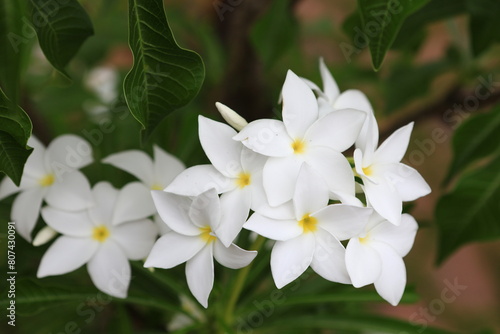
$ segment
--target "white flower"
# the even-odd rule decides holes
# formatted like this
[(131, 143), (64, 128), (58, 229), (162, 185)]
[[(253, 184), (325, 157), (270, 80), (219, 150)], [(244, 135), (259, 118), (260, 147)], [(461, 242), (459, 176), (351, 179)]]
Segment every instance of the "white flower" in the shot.
[(20, 192), (13, 202), (11, 214), (11, 219), (16, 222), (17, 232), (25, 239), (31, 242), (31, 233), (38, 219), (43, 199), (50, 205), (59, 209), (71, 211), (81, 210), (91, 205), (90, 186), (85, 176), (77, 170), (93, 162), (92, 149), (88, 142), (75, 135), (65, 135), (55, 138), (46, 149), (33, 135), (28, 141), (28, 145), (33, 147), (33, 151), (29, 157), (24, 168), (20, 186), (16, 186), (9, 178), (5, 177), (0, 184), (0, 200), (14, 193)]
[(331, 191), (338, 194), (354, 196), (355, 186), (352, 170), (346, 158), (340, 153), (354, 144), (366, 116), (365, 112), (352, 109), (335, 110), (318, 120), (318, 105), (311, 89), (298, 77), (289, 70), (283, 88), (283, 122), (277, 120), (263, 119), (252, 122), (244, 128), (233, 138), (241, 142), (253, 151), (269, 157), (263, 170), (263, 185), (269, 202), (273, 207), (284, 203), (292, 198), (298, 173), (301, 167), (305, 163), (311, 167), (315, 172), (322, 176)]
[[(140, 189), (137, 198), (144, 202), (141, 204), (146, 206), (154, 212), (154, 204), (149, 190), (162, 190), (180, 173), (185, 170), (185, 166), (179, 159), (163, 150), (159, 146), (153, 145), (154, 155), (154, 162), (147, 154), (142, 151), (136, 150), (129, 150), (110, 155), (102, 160), (103, 163), (106, 163), (123, 170), (133, 175), (143, 183), (143, 189)], [(164, 234), (170, 230), (157, 214), (154, 219), (160, 230), (160, 234)]]
[(346, 260), (347, 270), (354, 286), (361, 287), (373, 283), (378, 293), (386, 300), (394, 306), (398, 304), (403, 294), (406, 283), (406, 272), (405, 265), (402, 259), (411, 250), (418, 227), (416, 222), (413, 217), (407, 214), (402, 215), (400, 226), (395, 226), (374, 212), (370, 219), (368, 224), (362, 233), (350, 240), (346, 248)]
[(429, 185), (416, 170), (400, 162), (406, 152), (413, 126), (413, 122), (397, 130), (377, 148), (378, 132), (374, 118), (370, 115), (371, 122), (358, 140), (356, 149), (354, 153), (354, 158), (356, 171), (363, 181), (363, 188), (368, 202), (380, 215), (395, 225), (400, 223), (403, 201), (412, 201), (431, 192)]
[(138, 183), (130, 183), (119, 191), (115, 189), (107, 182), (100, 182), (93, 187), (92, 196), (96, 205), (88, 209), (76, 212), (69, 212), (48, 206), (42, 209), (42, 217), (50, 227), (62, 234), (50, 247), (42, 258), (37, 274), (37, 278), (68, 273), (87, 263), (87, 269), (94, 284), (98, 289), (110, 295), (121, 298), (126, 297), (131, 275), (130, 265), (127, 259), (134, 260), (144, 259), (152, 248), (158, 232), (156, 226), (149, 220), (144, 218), (152, 213), (146, 211), (137, 203), (136, 194)]
[(343, 283), (350, 283), (345, 264), (345, 249), (339, 240), (346, 240), (360, 233), (365, 226), (373, 209), (340, 204), (328, 205), (329, 199), (328, 189), (320, 177), (315, 175), (306, 164), (300, 170), (294, 195), (292, 205), (289, 210), (281, 209), (280, 219), (271, 218), (255, 212), (243, 227), (276, 241), (271, 254), (271, 268), (276, 287), (281, 288), (299, 277), (309, 266), (322, 277), (331, 281)]
[(266, 200), (263, 196), (262, 183), (262, 171), (266, 158), (247, 149), (239, 142), (232, 139), (237, 132), (226, 124), (214, 121), (199, 115), (199, 136), (201, 144), (212, 165), (200, 165), (189, 168), (178, 176), (164, 191), (186, 196), (196, 196), (210, 188), (215, 188), (218, 193), (222, 193), (221, 202), (227, 209), (223, 210), (219, 230), (217, 234), (220, 240), (226, 247), (230, 245), (240, 231), (248, 216), (250, 208), (255, 208), (263, 205)]
[(108, 67), (96, 67), (87, 74), (85, 78), (85, 86), (96, 94), (103, 103), (108, 105), (112, 103), (117, 99), (118, 95), (118, 86), (119, 77), (118, 73), (115, 69)]
[(220, 241), (216, 232), (221, 220), (222, 215), (225, 209), (219, 198), (215, 189), (210, 189), (193, 199), (161, 191), (152, 191), (154, 201), (160, 215), (173, 231), (164, 235), (158, 239), (145, 263), (145, 267), (172, 268), (186, 261), (186, 276), (188, 285), (192, 293), (202, 306), (208, 307), (208, 298), (214, 282), (214, 257), (221, 264), (229, 268), (236, 269), (246, 266), (253, 260), (258, 252), (252, 251), (245, 251), (233, 244), (226, 248)]

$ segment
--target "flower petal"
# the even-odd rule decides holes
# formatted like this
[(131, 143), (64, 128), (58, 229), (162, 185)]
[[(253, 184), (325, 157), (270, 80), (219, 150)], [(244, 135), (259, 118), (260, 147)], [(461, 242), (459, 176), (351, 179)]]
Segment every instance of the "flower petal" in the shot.
[(392, 183), (401, 197), (402, 201), (412, 201), (418, 198), (426, 195), (430, 193), (431, 189), (422, 176), (413, 168), (401, 163), (386, 165), (384, 176), (388, 181)]
[(241, 165), (244, 171), (252, 174), (262, 173), (263, 168), (267, 160), (267, 157), (257, 153), (245, 147), (244, 147), (241, 153)]
[(87, 265), (87, 269), (94, 285), (100, 290), (112, 296), (120, 298), (126, 298), (131, 278), (131, 269), (128, 260), (123, 252), (118, 245), (113, 242), (104, 242), (100, 247), (93, 257), (90, 260)]
[(307, 164), (303, 164), (299, 172), (296, 183), (293, 200), (295, 212), (295, 218), (299, 221), (307, 214), (311, 214), (323, 208), (328, 205), (329, 197), (329, 190), (323, 179), (314, 172)]
[(241, 230), (243, 225), (247, 219), (249, 213), (251, 201), (251, 190), (247, 187), (241, 189), (238, 188), (221, 195), (220, 200), (221, 214), (220, 223), (215, 233), (218, 239), (223, 243), (225, 247), (229, 247)]
[(216, 231), (220, 223), (221, 219), (221, 203), (218, 195), (217, 194), (216, 190), (212, 188), (206, 191), (195, 198), (194, 198), (189, 210), (189, 216), (191, 220), (194, 224), (200, 228), (203, 228), (208, 226), (211, 227), (212, 231)]
[(306, 233), (295, 238), (285, 241), (277, 241), (272, 250), (271, 257), (271, 267), (273, 278), (278, 289), (280, 289), (297, 278), (308, 268), (312, 261), (315, 248), (315, 238), (313, 233)]
[(355, 143), (355, 147), (361, 149), (368, 158), (371, 159), (371, 157), (375, 151), (378, 145), (379, 135), (377, 122), (373, 113), (373, 111), (368, 111), (367, 116), (361, 129), (358, 137)]
[(316, 242), (316, 246), (311, 266), (314, 271), (324, 278), (331, 281), (350, 285), (351, 281), (347, 272), (345, 261), (345, 248), (336, 238), (329, 233), (321, 229), (315, 232)]
[(375, 241), (382, 242), (390, 246), (402, 257), (406, 256), (411, 249), (412, 248), (417, 231), (418, 225), (414, 218), (408, 214), (403, 214), (401, 218), (401, 225), (396, 226), (386, 221), (379, 224), (370, 230), (370, 239)]
[(186, 236), (173, 232), (171, 232), (164, 235), (157, 240), (152, 249), (144, 265), (146, 267), (154, 267), (168, 269), (176, 266), (189, 260), (199, 252), (206, 244), (201, 237), (196, 237)]
[(172, 231), (172, 230), (161, 218), (159, 214), (155, 214), (153, 218), (153, 220), (157, 227), (160, 236)]
[(369, 218), (373, 211), (371, 208), (363, 208), (349, 205), (339, 204), (333, 204), (335, 205), (330, 205), (312, 215), (314, 217), (318, 219), (318, 225), (322, 228), (327, 231), (340, 240), (346, 240), (360, 234), (367, 224)]
[(380, 296), (389, 302), (391, 305), (396, 306), (402, 298), (406, 284), (406, 270), (404, 262), (400, 256), (390, 247), (384, 244), (378, 244), (375, 246), (382, 259), (382, 268), (381, 273), (377, 280), (374, 283), (376, 289)]
[(29, 156), (24, 167), (23, 172), (23, 179), (27, 175), (37, 179), (47, 174), (47, 173), (51, 171), (46, 169), (45, 162), (46, 149), (44, 145), (33, 135), (28, 139), (27, 145), (33, 148), (32, 152)]
[(314, 94), (307, 84), (294, 73), (292, 71), (288, 70), (284, 85), (282, 90), (283, 102), (283, 110), (282, 114), (284, 123), (288, 134), (294, 139), (303, 138), (307, 130), (318, 118), (318, 107)]
[(320, 74), (322, 79), (323, 85), (323, 90), (324, 94), (328, 97), (329, 100), (332, 104), (338, 97), (340, 92), (337, 84), (330, 72), (325, 64), (324, 59), (321, 57), (319, 61)]
[(114, 210), (112, 222), (113, 225), (117, 225), (124, 222), (142, 219), (153, 215), (156, 211), (154, 204), (151, 197), (151, 191), (139, 182), (131, 182), (126, 185), (119, 191)]
[(346, 264), (347, 270), (352, 281), (353, 286), (357, 288), (373, 283), (380, 277), (382, 269), (382, 261), (378, 253), (371, 247), (360, 242), (359, 238), (351, 238), (346, 248)]
[(267, 238), (275, 240), (283, 241), (292, 239), (297, 237), (303, 233), (303, 228), (299, 226), (298, 222), (294, 219), (286, 220), (281, 220), (269, 218), (261, 215), (257, 213), (254, 213), (243, 226), (244, 228), (255, 232)]
[(44, 193), (44, 189), (40, 188), (35, 188), (33, 189), (29, 189), (22, 192), (15, 198), (12, 205), (11, 218), (16, 224), (16, 230), (26, 241), (31, 241), (31, 233), (38, 219)]
[(260, 119), (250, 123), (237, 134), (233, 138), (233, 139), (241, 142), (248, 148), (253, 151), (269, 157), (284, 157), (293, 154), (293, 150), (292, 145), (293, 141), (287, 132), (284, 123), (281, 121), (269, 119)]
[(132, 222), (128, 222), (114, 228), (110, 237), (119, 245), (128, 259), (133, 260), (140, 260), (147, 257), (151, 250), (158, 234), (158, 228), (152, 221), (146, 219)]
[(104, 222), (111, 223), (116, 203), (118, 197), (119, 191), (112, 186), (109, 182), (105, 182), (101, 181), (94, 185), (92, 189), (92, 196), (96, 204), (88, 209), (90, 217), (95, 224), (101, 224)]
[(186, 276), (188, 285), (191, 292), (201, 305), (206, 308), (208, 307), (208, 298), (213, 286), (214, 281), (214, 277), (213, 248), (211, 245), (207, 245), (197, 254), (186, 263)]
[(272, 206), (278, 206), (292, 199), (295, 190), (295, 186), (298, 174), (303, 161), (294, 156), (283, 158), (269, 158), (264, 167), (263, 172), (263, 184), (269, 204)]
[(162, 191), (151, 191), (151, 194), (158, 212), (162, 220), (174, 231), (180, 234), (188, 236), (196, 236), (200, 234), (199, 229), (192, 223), (188, 214), (192, 201), (190, 198), (169, 193)]
[(68, 134), (59, 136), (52, 141), (48, 146), (46, 150), (45, 161), (47, 170), (54, 170), (57, 165), (61, 165), (66, 166), (72, 169), (79, 169), (88, 165), (93, 162), (92, 149), (91, 145), (87, 141), (80, 137), (75, 135)]
[(268, 203), (267, 196), (264, 190), (263, 186), (257, 187), (252, 185), (252, 202), (251, 209), (255, 212), (267, 217), (275, 219), (295, 219), (294, 210), (293, 204), (291, 200), (282, 204), (278, 206), (272, 206)]
[(373, 158), (374, 162), (379, 164), (388, 163), (397, 163), (401, 161), (404, 156), (408, 146), (410, 138), (414, 123), (412, 122), (402, 127), (397, 130), (389, 137), (383, 142), (375, 152)]
[(354, 109), (362, 111), (373, 114), (373, 109), (368, 99), (364, 93), (359, 90), (354, 89), (350, 89), (341, 93), (334, 101), (333, 106), (336, 110), (345, 109)]
[(9, 177), (5, 175), (2, 180), (0, 184), (0, 200), (1, 200), (7, 197), (20, 191), (26, 190), (32, 188), (39, 187), (37, 179), (25, 174), (23, 174), (20, 185), (19, 187), (15, 185), (13, 181)]
[(98, 249), (99, 243), (89, 238), (78, 238), (65, 236), (61, 236), (50, 246), (42, 258), (38, 269), (37, 276), (39, 278), (56, 275), (61, 275), (75, 270), (88, 262)]
[(122, 152), (110, 155), (101, 161), (104, 163), (109, 164), (115, 167), (123, 170), (131, 174), (141, 181), (147, 185), (152, 185), (154, 182), (153, 178), (154, 172), (153, 162), (149, 155), (148, 155), (142, 151), (136, 150), (128, 150)]
[(92, 230), (94, 226), (88, 213), (86, 210), (75, 212), (71, 212), (65, 211), (48, 206), (43, 208), (41, 212), (42, 217), (47, 224), (48, 225), (59, 233), (73, 237), (90, 237), (92, 234)]
[[(174, 178), (187, 168), (185, 167), (183, 162), (173, 155), (165, 151), (156, 145), (153, 146), (154, 154), (154, 159), (153, 168), (154, 172), (153, 177), (153, 181), (159, 183), (163, 188), (170, 184)], [(150, 187), (155, 185), (153, 183)]]
[(247, 251), (240, 248), (234, 244), (232, 244), (228, 247), (225, 247), (221, 242), (215, 242), (214, 247), (214, 256), (217, 261), (222, 265), (228, 268), (235, 269), (239, 269), (244, 267), (248, 265), (257, 255), (257, 251)]
[(400, 196), (394, 187), (389, 182), (381, 182), (376, 184), (363, 177), (365, 193), (368, 201), (378, 214), (395, 225), (399, 225), (401, 220), (402, 206), (402, 201)]
[(64, 173), (64, 174), (54, 182), (52, 186), (48, 187), (47, 193), (45, 199), (49, 205), (62, 210), (75, 211), (83, 210), (94, 204), (92, 196), (90, 184), (84, 174), (77, 170)]
[(164, 190), (173, 193), (186, 196), (196, 196), (211, 188), (215, 188), (219, 194), (220, 193), (228, 191), (232, 189), (236, 186), (233, 179), (227, 177), (222, 174), (212, 165), (198, 165), (189, 168), (179, 174)]

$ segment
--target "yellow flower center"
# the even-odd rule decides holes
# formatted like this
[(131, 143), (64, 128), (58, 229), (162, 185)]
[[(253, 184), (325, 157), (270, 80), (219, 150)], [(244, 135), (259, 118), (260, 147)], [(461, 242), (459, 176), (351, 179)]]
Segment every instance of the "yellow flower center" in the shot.
[(363, 167), (362, 169), (363, 173), (367, 176), (371, 176), (373, 172), (372, 167), (371, 165), (367, 167)]
[(309, 214), (305, 214), (302, 219), (298, 222), (300, 227), (302, 227), (304, 233), (313, 232), (317, 230), (317, 225), (318, 221), (317, 218), (313, 217), (312, 218)]
[(93, 230), (92, 237), (93, 239), (102, 243), (110, 236), (110, 232), (108, 228), (106, 226), (102, 225), (99, 226), (94, 228)]
[(369, 234), (365, 235), (364, 237), (360, 237), (359, 239), (360, 243), (364, 244), (368, 243), (370, 238), (368, 237), (370, 237)]
[(305, 146), (306, 146), (304, 142), (300, 139), (295, 139), (291, 146), (294, 152), (294, 154), (301, 154), (305, 152)]
[(43, 176), (43, 177), (38, 180), (38, 182), (41, 186), (46, 187), (50, 186), (54, 183), (55, 179), (55, 176), (52, 174), (47, 174)]
[(158, 183), (156, 183), (151, 186), (151, 190), (162, 190), (166, 187), (164, 187), (160, 184)]
[(237, 180), (236, 178), (236, 183), (239, 188), (243, 188), (251, 184), (251, 175), (252, 174), (243, 172), (239, 174)]
[(210, 243), (216, 240), (216, 237), (212, 235), (212, 231), (210, 227), (211, 226), (206, 226), (202, 228), (200, 228), (201, 233), (201, 237), (206, 243)]

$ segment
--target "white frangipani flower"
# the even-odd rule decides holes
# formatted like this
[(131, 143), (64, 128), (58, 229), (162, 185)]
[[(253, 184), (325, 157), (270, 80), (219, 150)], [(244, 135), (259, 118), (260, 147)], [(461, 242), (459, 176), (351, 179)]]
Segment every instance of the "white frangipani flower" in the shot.
[(232, 243), (241, 229), (248, 216), (250, 208), (261, 206), (265, 200), (262, 196), (262, 171), (266, 158), (248, 149), (231, 138), (238, 133), (226, 124), (214, 121), (199, 115), (199, 136), (201, 144), (212, 165), (200, 165), (189, 168), (180, 174), (164, 191), (186, 196), (196, 196), (210, 188), (215, 188), (221, 195), (221, 205), (227, 208), (222, 213), (219, 229), (217, 233), (219, 239), (227, 247)]
[(412, 246), (417, 232), (418, 226), (414, 218), (408, 214), (403, 214), (399, 226), (394, 225), (374, 212), (364, 230), (356, 237), (350, 239), (346, 249), (346, 262), (347, 270), (354, 286), (361, 287), (373, 283), (378, 293), (387, 301), (394, 306), (398, 304), (403, 294), (406, 283), (406, 270), (404, 262), (402, 259), (410, 250)]
[[(378, 132), (376, 125), (369, 124), (358, 140), (356, 149), (354, 153), (354, 158), (356, 171), (363, 181), (363, 188), (368, 202), (380, 215), (395, 225), (399, 225), (401, 217), (403, 201), (411, 201), (431, 193), (430, 187), (416, 170), (400, 162), (407, 150), (413, 126), (412, 122), (396, 131), (377, 148)], [(373, 117), (370, 122), (375, 122)]]
[(42, 209), (42, 217), (50, 227), (62, 234), (50, 247), (42, 258), (37, 274), (37, 278), (68, 273), (87, 263), (87, 269), (94, 284), (98, 289), (110, 295), (121, 298), (126, 298), (131, 275), (131, 269), (128, 260), (137, 260), (144, 259), (149, 253), (155, 241), (158, 231), (153, 222), (145, 218), (150, 215), (137, 200), (136, 192), (138, 183), (130, 183), (119, 191), (115, 189), (107, 182), (100, 182), (93, 187), (92, 196), (95, 202), (95, 206), (85, 210), (74, 212), (65, 211), (49, 206)]
[(215, 189), (210, 189), (193, 199), (161, 191), (152, 191), (154, 201), (161, 218), (168, 224), (172, 231), (160, 237), (155, 244), (145, 263), (144, 267), (154, 267), (168, 269), (186, 262), (186, 276), (189, 289), (202, 306), (208, 307), (208, 298), (214, 283), (214, 267), (213, 258), (226, 267), (233, 269), (238, 269), (246, 266), (253, 260), (257, 253), (256, 251), (246, 251), (233, 244), (226, 248), (220, 241), (217, 232), (224, 209)]
[(355, 187), (353, 172), (347, 160), (341, 153), (353, 145), (359, 133), (367, 112), (351, 109), (335, 110), (318, 120), (318, 105), (312, 91), (303, 81), (289, 70), (283, 87), (283, 121), (264, 119), (251, 122), (233, 138), (241, 142), (253, 151), (269, 157), (263, 169), (263, 185), (270, 205), (275, 206), (281, 205), (292, 198), (298, 173), (304, 163), (308, 165), (323, 178), (331, 191), (338, 194), (354, 196)]
[(0, 200), (15, 193), (20, 192), (13, 202), (11, 214), (11, 219), (16, 222), (17, 232), (25, 239), (31, 242), (31, 234), (39, 216), (41, 206), (44, 199), (49, 205), (62, 210), (73, 211), (81, 210), (91, 205), (90, 184), (86, 178), (78, 169), (88, 165), (93, 161), (92, 154), (92, 149), (88, 142), (75, 135), (63, 135), (54, 139), (46, 149), (33, 135), (28, 141), (28, 145), (34, 148), (25, 165), (19, 188), (9, 178), (4, 177), (0, 185)]
[(255, 212), (243, 227), (276, 241), (271, 254), (271, 268), (276, 287), (281, 288), (299, 277), (309, 266), (322, 277), (331, 281), (343, 283), (350, 283), (345, 264), (345, 249), (339, 240), (346, 240), (360, 233), (366, 225), (372, 209), (340, 204), (328, 205), (329, 199), (329, 193), (328, 188), (320, 177), (313, 173), (308, 166), (304, 165), (300, 170), (292, 202), (291, 210), (281, 210), (279, 219), (268, 217)]
[(219, 102), (216, 102), (215, 105), (219, 112), (226, 122), (236, 130), (239, 131), (245, 127), (248, 123), (243, 117), (238, 114), (233, 110), (225, 105)]

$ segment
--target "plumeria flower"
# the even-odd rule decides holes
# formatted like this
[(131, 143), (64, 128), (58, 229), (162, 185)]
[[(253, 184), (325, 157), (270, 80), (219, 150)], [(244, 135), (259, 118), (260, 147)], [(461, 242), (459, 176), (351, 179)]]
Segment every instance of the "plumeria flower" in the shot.
[(372, 207), (383, 217), (395, 225), (400, 225), (403, 201), (411, 201), (431, 193), (430, 187), (416, 170), (400, 162), (407, 150), (413, 126), (413, 122), (396, 131), (377, 148), (378, 132), (372, 124), (367, 128), (368, 133), (363, 133), (363, 140), (358, 140), (357, 147), (354, 152), (355, 170), (362, 180), (365, 194)]
[(281, 288), (299, 277), (309, 266), (321, 276), (328, 280), (341, 283), (350, 283), (345, 264), (345, 249), (339, 240), (346, 240), (360, 233), (364, 228), (373, 209), (340, 204), (328, 205), (329, 199), (329, 193), (328, 188), (320, 177), (313, 173), (308, 166), (304, 165), (300, 171), (293, 199), (293, 209), (287, 213), (283, 212), (281, 219), (270, 218), (255, 212), (248, 220), (244, 227), (265, 237), (277, 240), (272, 250), (271, 257), (271, 268), (276, 287)]
[(221, 202), (227, 209), (222, 212), (219, 229), (217, 233), (219, 239), (227, 248), (232, 242), (240, 231), (248, 216), (250, 208), (255, 208), (265, 204), (266, 200), (262, 195), (262, 171), (266, 158), (247, 149), (239, 142), (232, 139), (237, 133), (234, 129), (225, 124), (211, 120), (199, 115), (199, 136), (201, 144), (212, 165), (200, 165), (189, 168), (180, 174), (164, 191), (187, 196), (196, 196), (210, 188), (214, 188), (221, 194)]
[(355, 187), (353, 172), (346, 158), (340, 153), (353, 145), (359, 133), (366, 115), (363, 111), (351, 109), (335, 110), (318, 120), (318, 105), (311, 89), (296, 75), (289, 70), (283, 88), (283, 121), (264, 119), (251, 122), (232, 138), (239, 141), (252, 150), (265, 156), (269, 157), (263, 169), (263, 184), (269, 203), (273, 206), (278, 206), (288, 201), (292, 198), (298, 173), (303, 164), (309, 165), (315, 172), (322, 176), (331, 191), (336, 193), (354, 196)]
[[(139, 190), (144, 197), (150, 199), (147, 204), (149, 208), (154, 208), (154, 204), (150, 194), (150, 190), (162, 190), (180, 173), (185, 170), (185, 166), (179, 159), (163, 150), (159, 146), (153, 145), (154, 155), (154, 161), (145, 152), (137, 150), (129, 150), (110, 155), (101, 161), (123, 170), (131, 174), (143, 183), (143, 189)], [(160, 230), (160, 235), (170, 231), (158, 215), (155, 215), (154, 220), (157, 224)]]
[(214, 278), (214, 267), (213, 258), (227, 268), (238, 269), (248, 265), (256, 257), (257, 251), (246, 251), (233, 244), (227, 248), (221, 243), (216, 232), (221, 220), (224, 209), (215, 189), (210, 189), (193, 199), (161, 191), (152, 191), (154, 201), (160, 215), (173, 231), (164, 235), (158, 239), (145, 263), (145, 267), (154, 267), (168, 269), (186, 262), (186, 276), (189, 289), (202, 306), (208, 307), (208, 298), (213, 286)]
[(346, 260), (347, 270), (354, 286), (361, 287), (373, 283), (378, 293), (387, 301), (394, 306), (398, 304), (403, 294), (406, 283), (406, 270), (405, 265), (402, 259), (409, 252), (412, 247), (418, 227), (414, 218), (408, 214), (403, 214), (399, 226), (394, 225), (374, 212), (364, 230), (357, 236), (349, 240), (346, 250)]
[(15, 193), (19, 192), (13, 203), (11, 214), (11, 219), (16, 222), (17, 232), (25, 239), (31, 242), (31, 234), (39, 216), (41, 206), (44, 199), (49, 205), (62, 210), (73, 211), (81, 210), (91, 205), (90, 185), (84, 175), (77, 170), (93, 162), (92, 149), (88, 142), (75, 135), (64, 135), (55, 138), (46, 149), (33, 135), (28, 141), (28, 145), (34, 148), (25, 165), (19, 188), (9, 178), (4, 177), (0, 185), (0, 200)]
[(131, 269), (128, 260), (138, 260), (146, 258), (154, 243), (158, 232), (154, 223), (145, 218), (152, 213), (144, 210), (136, 195), (139, 183), (130, 183), (119, 191), (114, 188), (107, 182), (100, 182), (93, 187), (92, 196), (96, 205), (88, 209), (75, 212), (65, 211), (49, 206), (42, 209), (42, 217), (50, 227), (62, 234), (50, 247), (42, 258), (37, 274), (37, 278), (68, 273), (86, 264), (90, 276), (95, 286), (100, 290), (110, 295), (121, 298), (126, 298), (131, 276)]

